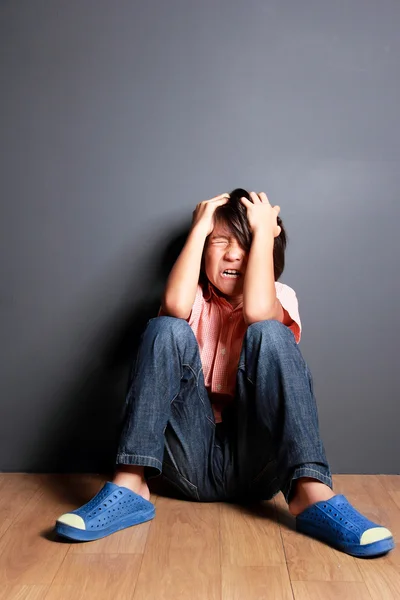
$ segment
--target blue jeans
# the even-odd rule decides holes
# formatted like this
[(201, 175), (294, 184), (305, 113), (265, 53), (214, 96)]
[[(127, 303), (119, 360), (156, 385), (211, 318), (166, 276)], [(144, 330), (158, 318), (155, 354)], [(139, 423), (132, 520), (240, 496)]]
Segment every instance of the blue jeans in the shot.
[(197, 501), (237, 501), (249, 499), (270, 499), (282, 490), (287, 504), (291, 498), (293, 480), (302, 477), (313, 477), (333, 489), (331, 473), (320, 436), (316, 402), (313, 391), (312, 376), (290, 329), (275, 319), (262, 321), (249, 325), (244, 338), (238, 367), (235, 398), (222, 412), (223, 422), (216, 424), (209, 397), (205, 386), (198, 344), (192, 329), (185, 320), (171, 317), (156, 317), (149, 321), (143, 334), (131, 376), (116, 460), (116, 464), (143, 465), (147, 479), (154, 477), (175, 488), (185, 497)]

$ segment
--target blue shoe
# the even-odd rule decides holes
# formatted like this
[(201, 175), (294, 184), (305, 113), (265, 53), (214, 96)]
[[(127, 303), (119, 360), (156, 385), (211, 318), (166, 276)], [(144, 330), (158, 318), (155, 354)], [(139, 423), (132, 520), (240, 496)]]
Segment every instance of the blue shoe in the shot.
[(122, 529), (151, 520), (155, 515), (155, 507), (151, 502), (125, 487), (117, 485), (108, 481), (99, 492), (86, 504), (72, 512), (63, 514), (57, 519), (55, 529), (57, 534), (72, 540), (85, 541), (90, 541), (102, 538)]
[(378, 556), (386, 553), (396, 546), (391, 532), (366, 518), (352, 506), (344, 495), (339, 494), (326, 501), (320, 501), (313, 504), (296, 516), (296, 530), (312, 537), (319, 539), (340, 550), (357, 557), (369, 557)]

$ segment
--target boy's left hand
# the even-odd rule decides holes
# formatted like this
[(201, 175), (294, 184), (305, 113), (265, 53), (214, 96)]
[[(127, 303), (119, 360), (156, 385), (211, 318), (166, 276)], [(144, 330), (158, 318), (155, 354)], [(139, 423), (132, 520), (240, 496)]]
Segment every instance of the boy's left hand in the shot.
[(278, 205), (272, 207), (264, 191), (258, 194), (254, 192), (250, 192), (250, 195), (252, 202), (243, 197), (242, 196), (241, 201), (247, 210), (247, 216), (251, 230), (253, 234), (259, 231), (265, 232), (267, 236), (270, 232), (274, 238), (280, 234), (281, 228), (277, 223), (277, 218), (280, 208)]

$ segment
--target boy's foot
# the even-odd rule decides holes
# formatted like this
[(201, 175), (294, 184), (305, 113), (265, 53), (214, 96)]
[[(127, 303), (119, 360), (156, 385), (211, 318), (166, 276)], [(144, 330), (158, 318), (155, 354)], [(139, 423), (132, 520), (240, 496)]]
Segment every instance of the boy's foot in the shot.
[(132, 476), (132, 473), (126, 472), (120, 468), (116, 473), (113, 479), (113, 483), (119, 486), (125, 487), (138, 494), (147, 500), (150, 500), (150, 491), (147, 482), (143, 477), (137, 476)]
[(307, 508), (318, 501), (331, 499), (335, 494), (329, 486), (322, 484), (318, 481), (319, 485), (313, 489), (307, 489), (307, 494), (301, 489), (297, 489), (297, 493), (292, 498), (288, 506), (289, 512), (294, 516), (296, 516), (302, 512)]
[(296, 530), (312, 537), (319, 539), (340, 550), (357, 557), (370, 557), (379, 556), (386, 553), (396, 546), (391, 532), (386, 528), (381, 526), (366, 518), (350, 504), (345, 496), (339, 493), (327, 500), (322, 500), (313, 504), (296, 516)]
[(123, 486), (108, 481), (103, 487), (88, 503), (73, 511), (62, 515), (57, 519), (55, 529), (57, 534), (72, 540), (89, 541), (102, 538), (122, 529), (153, 519), (155, 515), (155, 507), (151, 502), (139, 494)]

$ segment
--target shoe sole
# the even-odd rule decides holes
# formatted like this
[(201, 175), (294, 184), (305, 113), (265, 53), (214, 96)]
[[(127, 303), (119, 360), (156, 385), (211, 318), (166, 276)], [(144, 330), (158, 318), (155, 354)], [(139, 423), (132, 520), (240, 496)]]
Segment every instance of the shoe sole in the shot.
[(329, 536), (323, 533), (320, 528), (314, 526), (310, 523), (301, 523), (299, 520), (296, 524), (296, 531), (325, 542), (336, 549), (343, 551), (351, 555), (359, 558), (380, 556), (387, 553), (395, 547), (395, 543), (393, 537), (389, 537), (372, 543), (363, 545), (359, 544), (343, 544), (334, 540)]
[(97, 530), (83, 530), (62, 523), (56, 522), (55, 530), (58, 535), (76, 541), (93, 541), (107, 536), (120, 530), (152, 520), (155, 515), (155, 508), (151, 511), (142, 511), (118, 520), (118, 521), (106, 528)]

